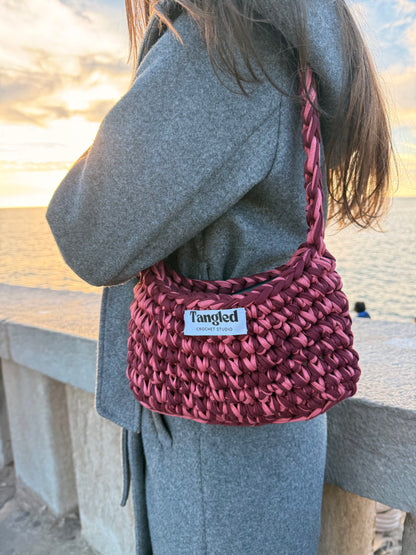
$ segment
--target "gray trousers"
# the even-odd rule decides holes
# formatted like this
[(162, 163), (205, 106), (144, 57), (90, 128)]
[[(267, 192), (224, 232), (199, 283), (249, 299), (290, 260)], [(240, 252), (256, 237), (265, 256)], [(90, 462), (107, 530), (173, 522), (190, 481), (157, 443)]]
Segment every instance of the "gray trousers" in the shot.
[(125, 454), (131, 477), (136, 528), (136, 555), (314, 555), (318, 553), (322, 494), (326, 454), (326, 413), (309, 421), (267, 425), (258, 427), (233, 427), (203, 424), (177, 417), (161, 415), (143, 408), (141, 435), (123, 430)]

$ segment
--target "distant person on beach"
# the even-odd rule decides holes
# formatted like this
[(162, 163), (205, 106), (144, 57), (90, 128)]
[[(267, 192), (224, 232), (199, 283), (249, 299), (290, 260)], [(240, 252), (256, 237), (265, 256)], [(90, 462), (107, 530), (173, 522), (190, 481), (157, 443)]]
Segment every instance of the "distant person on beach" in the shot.
[(366, 310), (366, 307), (364, 302), (356, 302), (354, 307), (354, 311), (356, 312), (358, 317), (367, 318), (372, 318)]
[[(312, 139), (315, 161), (322, 160), (325, 190), (321, 224), (329, 220), (344, 228), (352, 222), (368, 229), (389, 209), (391, 138), (387, 113), (373, 63), (345, 0), (125, 0), (134, 70), (129, 90), (106, 115), (90, 148), (76, 161), (53, 195), (45, 215), (66, 263), (86, 282), (103, 287), (97, 357), (96, 407), (99, 414), (120, 426), (125, 487), (122, 504), (126, 504), (131, 479), (138, 555), (217, 555), (314, 555), (318, 554), (327, 441), (326, 412), (306, 420), (259, 426), (221, 426), (151, 410), (137, 401), (126, 378), (130, 309), (141, 272), (162, 261), (193, 281), (227, 280), (269, 271), (283, 265), (306, 240), (304, 169), (300, 85), (311, 71), (319, 84), (316, 109), (321, 114), (322, 146), (315, 139), (316, 125), (303, 129), (305, 141)], [(312, 346), (293, 334), (297, 328), (282, 323), (281, 332), (295, 351), (289, 367), (276, 362), (276, 388), (281, 396), (292, 397), (285, 376), (296, 366), (306, 379), (298, 353), (316, 359), (316, 374), (325, 369)], [(151, 336), (166, 331), (166, 343), (144, 362), (161, 385), (177, 380), (171, 370), (182, 372), (181, 363), (170, 366), (172, 348), (170, 323), (163, 320), (148, 327)], [(196, 391), (185, 385), (182, 392), (193, 398), (214, 382), (222, 383), (222, 365), (211, 364), (209, 383), (199, 378), (204, 361), (192, 346), (185, 356), (196, 363), (192, 373), (202, 381)], [(241, 384), (244, 356), (266, 348), (268, 336), (252, 338), (235, 362), (235, 385)], [(258, 383), (258, 396), (267, 404), (271, 393)], [(180, 311), (183, 299), (169, 296), (165, 298)], [(245, 389), (240, 389), (239, 401), (247, 400)], [(306, 322), (312, 309), (304, 305)], [(223, 402), (223, 390), (219, 390), (218, 402)], [(207, 348), (202, 337), (200, 353)], [(281, 311), (287, 313), (286, 296)], [(320, 304), (317, 313), (327, 308)]]

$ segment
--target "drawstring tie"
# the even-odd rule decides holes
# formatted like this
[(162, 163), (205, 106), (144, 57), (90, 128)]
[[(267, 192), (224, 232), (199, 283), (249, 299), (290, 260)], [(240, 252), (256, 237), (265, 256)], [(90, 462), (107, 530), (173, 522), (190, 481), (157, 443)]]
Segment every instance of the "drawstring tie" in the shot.
[(123, 507), (126, 505), (128, 499), (130, 487), (131, 477), (130, 466), (128, 452), (128, 431), (125, 427), (122, 430), (122, 443), (121, 447), (122, 453), (123, 479), (123, 490), (122, 497), (120, 505)]

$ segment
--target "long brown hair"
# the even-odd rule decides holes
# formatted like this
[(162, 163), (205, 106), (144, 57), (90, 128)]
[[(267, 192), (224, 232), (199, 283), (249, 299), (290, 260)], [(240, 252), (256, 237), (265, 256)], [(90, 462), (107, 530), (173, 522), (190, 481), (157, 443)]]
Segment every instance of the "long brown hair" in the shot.
[[(360, 32), (344, 0), (334, 0), (340, 22), (344, 63), (343, 82), (337, 109), (332, 113), (321, 111), (329, 129), (325, 142), (325, 152), (328, 189), (329, 193), (328, 218), (343, 228), (352, 223), (363, 228), (378, 228), (381, 217), (386, 215), (390, 204), (391, 192), (391, 168), (393, 157), (391, 134), (386, 108), (372, 61)], [(264, 67), (253, 40), (253, 26), (261, 24), (267, 29), (272, 22), (260, 17), (253, 7), (252, 0), (175, 0), (177, 13), (186, 10), (196, 23), (205, 41), (213, 69), (218, 74), (217, 69), (233, 76), (245, 95), (244, 82), (261, 82), (265, 76), (274, 87), (284, 94), (291, 94), (282, 90), (270, 77)], [(179, 40), (183, 42), (167, 13), (158, 4), (158, 0), (125, 0), (130, 40), (130, 56), (136, 66), (139, 46), (152, 13), (156, 14), (162, 26), (169, 28)], [(287, 40), (284, 25), (280, 30), (273, 21), (275, 36), (280, 36), (289, 60), (304, 73), (309, 59), (308, 41), (306, 35), (306, 18), (303, 0), (292, 0), (285, 3), (285, 8), (290, 9), (297, 32), (295, 42)], [(240, 53), (251, 76), (244, 75), (238, 68), (235, 56), (236, 48)], [(259, 78), (254, 72), (251, 63), (254, 59), (264, 75)]]

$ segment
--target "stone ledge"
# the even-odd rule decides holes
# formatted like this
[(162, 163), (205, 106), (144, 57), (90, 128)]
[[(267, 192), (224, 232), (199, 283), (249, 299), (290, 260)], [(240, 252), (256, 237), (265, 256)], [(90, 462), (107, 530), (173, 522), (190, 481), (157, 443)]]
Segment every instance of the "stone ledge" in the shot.
[(60, 382), (68, 384), (89, 392), (95, 392), (95, 376), (97, 341), (80, 337), (33, 326), (7, 322), (7, 332), (10, 349), (10, 360), (27, 368), (35, 370)]
[(359, 354), (362, 373), (358, 386), (356, 398), (370, 403), (405, 411), (416, 411), (416, 398), (414, 385), (416, 381), (416, 325), (412, 323), (405, 323), (378, 321), (359, 318), (353, 320), (353, 330), (355, 338), (355, 346)]
[[(328, 460), (326, 481), (358, 495), (377, 500), (387, 505), (416, 513), (416, 478), (411, 461), (416, 461), (416, 397), (413, 390), (416, 379), (416, 325), (355, 318), (353, 322), (356, 349), (359, 353), (362, 372), (356, 395), (328, 411)], [(0, 356), (60, 381), (90, 392), (94, 392), (96, 355), (101, 295), (0, 285)]]
[(98, 337), (99, 323), (99, 314), (101, 297), (99, 294), (25, 287), (5, 284), (0, 284), (0, 322), (3, 326), (9, 322), (44, 329), (94, 340)]
[[(354, 319), (355, 346), (360, 355), (362, 374), (356, 395), (328, 411), (328, 445), (325, 481), (346, 491), (409, 512), (404, 545), (414, 546), (416, 542), (413, 523), (416, 510), (416, 475), (414, 471), (416, 456), (416, 399), (413, 385), (416, 380), (416, 325), (381, 321)], [(39, 380), (42, 374), (90, 393), (94, 391), (96, 352), (99, 322), (100, 295), (0, 285), (0, 356), (10, 371), (16, 363), (22, 371), (26, 368), (38, 371)], [(116, 426), (96, 417), (99, 423), (107, 428)], [(346, 519), (340, 517), (336, 527), (344, 533), (342, 524)], [(85, 488), (78, 476), (80, 499)], [(351, 523), (356, 521), (355, 509), (351, 513)], [(93, 396), (89, 395), (90, 410), (93, 410)], [(86, 412), (72, 409), (72, 415)], [(13, 371), (8, 376), (17, 377), (17, 372)], [(74, 399), (79, 397), (82, 392), (77, 392)], [(86, 517), (84, 529), (88, 532)], [(97, 543), (91, 535), (91, 543)], [(127, 543), (133, 538), (125, 538)], [(128, 518), (132, 518), (131, 509)]]
[[(0, 357), (8, 359), (85, 390), (93, 391), (91, 379), (86, 384), (76, 383), (70, 379), (71, 374), (92, 374), (96, 368), (92, 353), (96, 348), (98, 335), (101, 298), (98, 294), (24, 287), (0, 284)], [(353, 327), (356, 348), (359, 353), (362, 372), (356, 395), (351, 399), (389, 408), (393, 411), (416, 412), (416, 397), (413, 390), (416, 379), (416, 325), (354, 318)], [(33, 348), (40, 342), (43, 352), (34, 356)], [(25, 344), (31, 343), (31, 355), (25, 354)], [(82, 362), (83, 370), (79, 371), (80, 357), (87, 357)], [(59, 370), (58, 366), (63, 366), (64, 370)], [(53, 370), (48, 370), (49, 364)]]
[(90, 392), (95, 391), (95, 368), (101, 297), (97, 294), (24, 287), (0, 284), (0, 357), (17, 363), (60, 381)]

